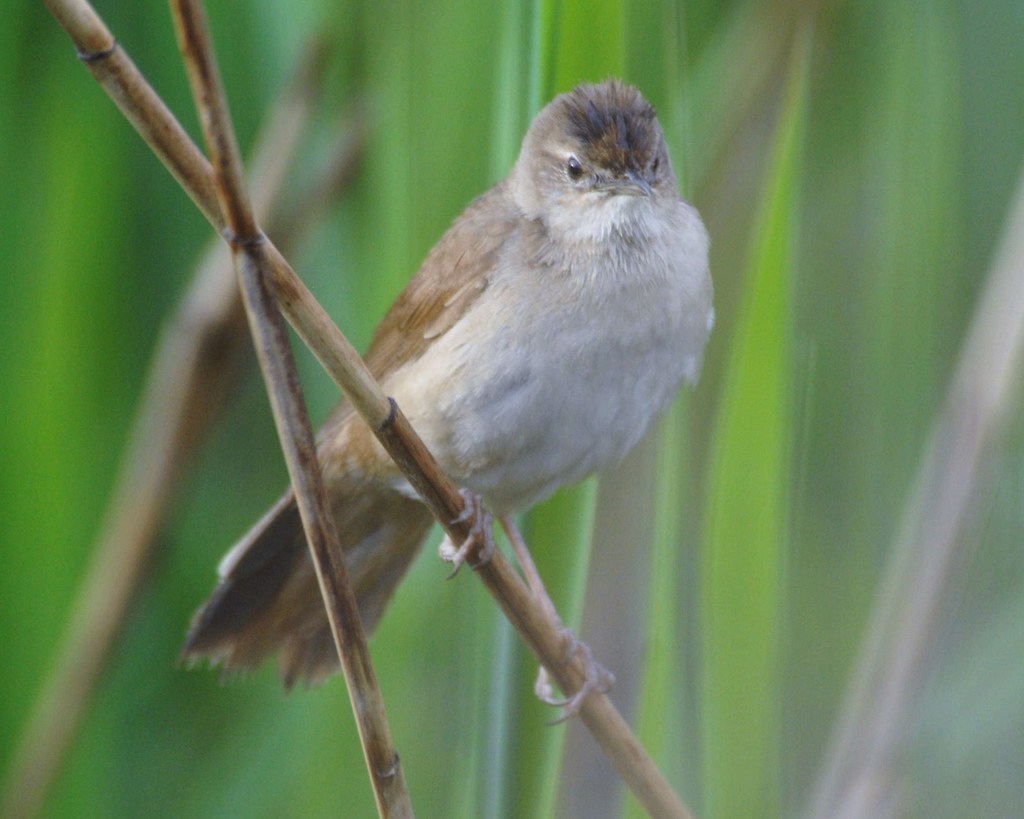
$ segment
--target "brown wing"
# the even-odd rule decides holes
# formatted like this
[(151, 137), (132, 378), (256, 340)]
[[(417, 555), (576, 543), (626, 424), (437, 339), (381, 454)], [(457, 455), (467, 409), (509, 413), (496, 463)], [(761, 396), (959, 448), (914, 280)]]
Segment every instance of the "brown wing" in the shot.
[(377, 378), (382, 379), (400, 366), (421, 356), (431, 342), (449, 330), (487, 287), (489, 271), (495, 263), (501, 248), (515, 228), (515, 213), (503, 181), (473, 202), (431, 250), (417, 274), (398, 297), (376, 331), (366, 357), (367, 364)]

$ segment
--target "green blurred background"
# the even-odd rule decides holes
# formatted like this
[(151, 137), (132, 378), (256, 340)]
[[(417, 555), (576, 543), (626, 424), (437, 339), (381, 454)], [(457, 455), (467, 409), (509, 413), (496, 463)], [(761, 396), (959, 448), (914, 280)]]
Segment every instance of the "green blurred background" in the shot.
[[(356, 184), (291, 261), (357, 347), (455, 214), (508, 170), (532, 113), (555, 93), (614, 74), (636, 83), (659, 109), (684, 193), (698, 204), (711, 233), (717, 316), (702, 383), (619, 470), (545, 503), (525, 524), (556, 602), (621, 679), (612, 694), (698, 817), (797, 816), (807, 803), (917, 468), (1018, 181), (1024, 155), (1024, 5), (1017, 0), (859, 0), (848, 2), (395, 2), (211, 4), (210, 17), (243, 150), (314, 32), (335, 43), (326, 98), (309, 142), (319, 146), (340, 112), (363, 99), (371, 129)], [(76, 59), (71, 43), (40, 3), (14, 2), (0, 28), (0, 255), (4, 288), (0, 308), (0, 626), (5, 639), (0, 687), (0, 769), (6, 768), (52, 660), (91, 550), (161, 322), (175, 307), (211, 230)], [(177, 669), (174, 662), (191, 613), (213, 586), (215, 561), (283, 487), (286, 477), (260, 382), (252, 367), (178, 493), (159, 554), (44, 812), (47, 816), (370, 816), (374, 810), (342, 680), (284, 696), (271, 668), (222, 685), (216, 672)], [(427, 549), (371, 645), (418, 816), (616, 816), (636, 811), (580, 726), (545, 728), (551, 712), (531, 697), (533, 666), (470, 574), (444, 584), (446, 569)], [(1024, 432), (1015, 404), (1008, 434), (989, 455), (913, 711), (899, 775), (906, 788), (898, 816), (1021, 816), (1024, 791)], [(161, 3), (101, 3), (97, 10), (192, 134), (199, 135), (168, 12)], [(300, 361), (314, 419), (325, 417), (337, 391), (304, 350)], [(307, 151), (293, 176), (316, 175), (318, 151)]]

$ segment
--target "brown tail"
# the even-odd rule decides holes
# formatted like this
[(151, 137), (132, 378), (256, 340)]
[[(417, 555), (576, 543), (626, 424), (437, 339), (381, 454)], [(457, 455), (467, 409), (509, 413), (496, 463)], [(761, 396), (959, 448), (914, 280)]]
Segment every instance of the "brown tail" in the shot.
[[(208, 601), (195, 613), (181, 657), (185, 662), (206, 658), (228, 670), (253, 670), (272, 654), (279, 654), (279, 670), (283, 681), (289, 689), (296, 681), (317, 682), (339, 669), (337, 656), (294, 498), (290, 490), (225, 557), (220, 566), (220, 580)], [(362, 482), (346, 488), (332, 487), (331, 497), (344, 499), (333, 510), (364, 627), (371, 632), (430, 529), (432, 518), (424, 506), (383, 484)]]

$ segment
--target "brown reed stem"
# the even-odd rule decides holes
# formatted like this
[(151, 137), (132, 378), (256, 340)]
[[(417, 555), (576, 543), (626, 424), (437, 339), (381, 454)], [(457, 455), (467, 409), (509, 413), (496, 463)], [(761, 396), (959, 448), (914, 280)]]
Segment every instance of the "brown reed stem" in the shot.
[(231, 249), (249, 324), (302, 521), (349, 694), (380, 816), (401, 819), (414, 815), (400, 760), (392, 741), (383, 700), (370, 657), (367, 641), (323, 485), (315, 443), (283, 319), (274, 296), (264, 244), (245, 187), (241, 159), (201, 1), (197, 0), (172, 0), (171, 4), (181, 48), (211, 158), (219, 201), (226, 218)]

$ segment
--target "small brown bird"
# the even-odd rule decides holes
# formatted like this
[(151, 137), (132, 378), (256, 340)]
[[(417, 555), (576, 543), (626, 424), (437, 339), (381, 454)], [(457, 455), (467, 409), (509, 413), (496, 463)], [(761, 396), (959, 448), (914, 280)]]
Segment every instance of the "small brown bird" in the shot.
[[(597, 85), (582, 85), (556, 98), (535, 117), (510, 175), (470, 205), (452, 224), (378, 327), (365, 360), (455, 483), (480, 494), (493, 512), (505, 514), (526, 509), (558, 489), (624, 457), (685, 382), (696, 383), (713, 317), (707, 234), (697, 211), (681, 198), (655, 111), (634, 88), (614, 80)], [(338, 662), (293, 495), (290, 490), (220, 562), (218, 587), (195, 616), (182, 655), (188, 659), (207, 657), (231, 669), (251, 669), (276, 652), (284, 682), (316, 681), (338, 669)], [(325, 484), (365, 626), (372, 629), (429, 531), (432, 517), (351, 407), (341, 404), (319, 433), (319, 456)]]

